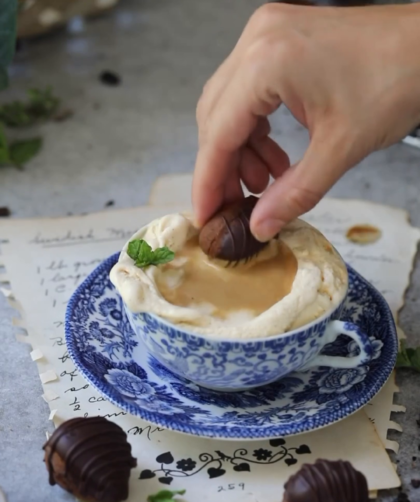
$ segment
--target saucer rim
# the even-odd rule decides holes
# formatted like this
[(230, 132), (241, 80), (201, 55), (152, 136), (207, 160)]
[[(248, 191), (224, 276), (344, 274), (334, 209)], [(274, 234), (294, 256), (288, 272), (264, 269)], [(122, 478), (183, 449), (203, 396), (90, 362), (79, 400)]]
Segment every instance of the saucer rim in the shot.
[(248, 441), (267, 440), (280, 437), (289, 437), (319, 430), (334, 424), (356, 413), (362, 409), (381, 391), (392, 375), (395, 366), (398, 350), (398, 337), (394, 318), (387, 302), (381, 293), (352, 267), (346, 263), (347, 269), (361, 280), (364, 286), (372, 291), (376, 301), (380, 303), (386, 313), (386, 321), (389, 343), (393, 345), (393, 359), (389, 360), (387, 365), (381, 368), (382, 378), (378, 380), (369, 388), (369, 392), (362, 392), (363, 404), (359, 405), (354, 401), (333, 414), (333, 418), (329, 420), (325, 417), (308, 417), (303, 423), (288, 425), (269, 425), (265, 427), (251, 427), (219, 425), (209, 425), (191, 424), (170, 416), (144, 410), (133, 406), (121, 399), (120, 401), (109, 395), (107, 388), (79, 359), (79, 351), (76, 345), (70, 322), (74, 308), (81, 294), (94, 279), (106, 270), (109, 272), (118, 259), (119, 253), (115, 253), (107, 258), (94, 269), (77, 288), (71, 297), (67, 306), (65, 318), (65, 340), (70, 357), (83, 378), (105, 398), (120, 409), (129, 414), (165, 429), (195, 437), (235, 441)]

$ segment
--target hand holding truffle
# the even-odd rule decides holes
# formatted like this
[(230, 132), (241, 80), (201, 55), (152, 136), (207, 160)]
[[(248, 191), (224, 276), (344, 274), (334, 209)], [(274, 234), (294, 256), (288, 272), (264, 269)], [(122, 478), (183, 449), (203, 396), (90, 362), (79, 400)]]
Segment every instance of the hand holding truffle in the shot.
[[(288, 223), (313, 208), (341, 176), (372, 152), (386, 147), (400, 140), (420, 123), (420, 59), (414, 47), (420, 46), (420, 5), (387, 5), (358, 8), (316, 7), (269, 2), (259, 8), (251, 17), (234, 49), (205, 86), (197, 108), (199, 143), (193, 186), (193, 204), (198, 224), (203, 225), (224, 202), (238, 199), (242, 194), (242, 181), (251, 193), (262, 193), (268, 185), (270, 176), (276, 180), (262, 196), (252, 216), (251, 229), (260, 241), (269, 239)], [(287, 153), (270, 136), (269, 116), (283, 104), (309, 132), (310, 143), (302, 158), (291, 168)]]

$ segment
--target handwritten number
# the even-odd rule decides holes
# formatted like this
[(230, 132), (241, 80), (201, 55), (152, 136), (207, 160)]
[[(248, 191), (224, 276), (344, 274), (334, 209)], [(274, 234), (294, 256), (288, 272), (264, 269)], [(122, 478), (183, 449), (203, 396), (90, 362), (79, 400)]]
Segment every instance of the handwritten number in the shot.
[(220, 492), (225, 491), (238, 489), (243, 491), (245, 488), (245, 483), (237, 483), (239, 484), (231, 483), (233, 484), (228, 484), (226, 487), (222, 486), (218, 486), (217, 492), (219, 493)]

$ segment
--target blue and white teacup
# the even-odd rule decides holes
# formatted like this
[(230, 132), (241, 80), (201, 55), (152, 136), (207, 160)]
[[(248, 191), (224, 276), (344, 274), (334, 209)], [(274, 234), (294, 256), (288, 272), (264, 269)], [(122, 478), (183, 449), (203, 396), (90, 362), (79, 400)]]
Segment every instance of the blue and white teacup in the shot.
[[(372, 353), (372, 348), (369, 338), (355, 324), (338, 320), (345, 300), (345, 297), (340, 305), (309, 324), (289, 332), (264, 339), (228, 340), (193, 333), (154, 315), (146, 313), (134, 313), (125, 307), (131, 326), (151, 355), (170, 371), (199, 385), (211, 389), (225, 391), (239, 391), (269, 384), (295, 371), (303, 371), (315, 366), (326, 366), (336, 368), (352, 368), (369, 363)], [(358, 355), (351, 357), (320, 355), (323, 348), (334, 341), (343, 333), (355, 341), (360, 350)]]

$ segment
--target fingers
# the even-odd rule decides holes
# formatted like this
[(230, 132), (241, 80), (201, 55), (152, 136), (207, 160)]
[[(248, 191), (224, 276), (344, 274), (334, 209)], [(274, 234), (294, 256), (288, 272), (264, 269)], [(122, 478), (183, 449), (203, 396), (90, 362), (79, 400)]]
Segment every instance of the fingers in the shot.
[(220, 97), (215, 107), (202, 125), (202, 129), (200, 133), (200, 147), (197, 158), (193, 183), (193, 192), (192, 199), (197, 222), (200, 225), (204, 224), (214, 213), (223, 201), (223, 187), (231, 171), (239, 168), (240, 152), (247, 143), (251, 135), (256, 128), (261, 116), (266, 116), (279, 106), (278, 98), (270, 100), (258, 97), (255, 92), (255, 86), (247, 71), (237, 71)]
[(331, 140), (326, 133), (325, 135), (314, 136), (306, 153), (299, 163), (287, 171), (264, 193), (253, 212), (251, 220), (251, 230), (257, 239), (261, 241), (267, 241), (280, 231), (287, 223), (307, 212), (315, 206), (333, 185), (356, 161), (346, 147), (344, 141), (340, 142), (338, 138)]
[(251, 147), (245, 147), (242, 152), (239, 170), (240, 176), (245, 185), (250, 192), (256, 194), (260, 194), (267, 188), (269, 181), (269, 171), (267, 166), (264, 162)]
[(223, 203), (230, 204), (228, 203), (234, 202), (243, 198), (244, 196), (243, 190), (241, 184), (240, 174), (238, 170), (239, 169), (235, 169), (230, 172), (225, 184), (224, 191)]
[(270, 174), (275, 179), (283, 175), (286, 170), (290, 167), (290, 161), (288, 155), (284, 151), (274, 140), (267, 136), (257, 140), (253, 138), (251, 139), (250, 144), (252, 148), (267, 167)]

